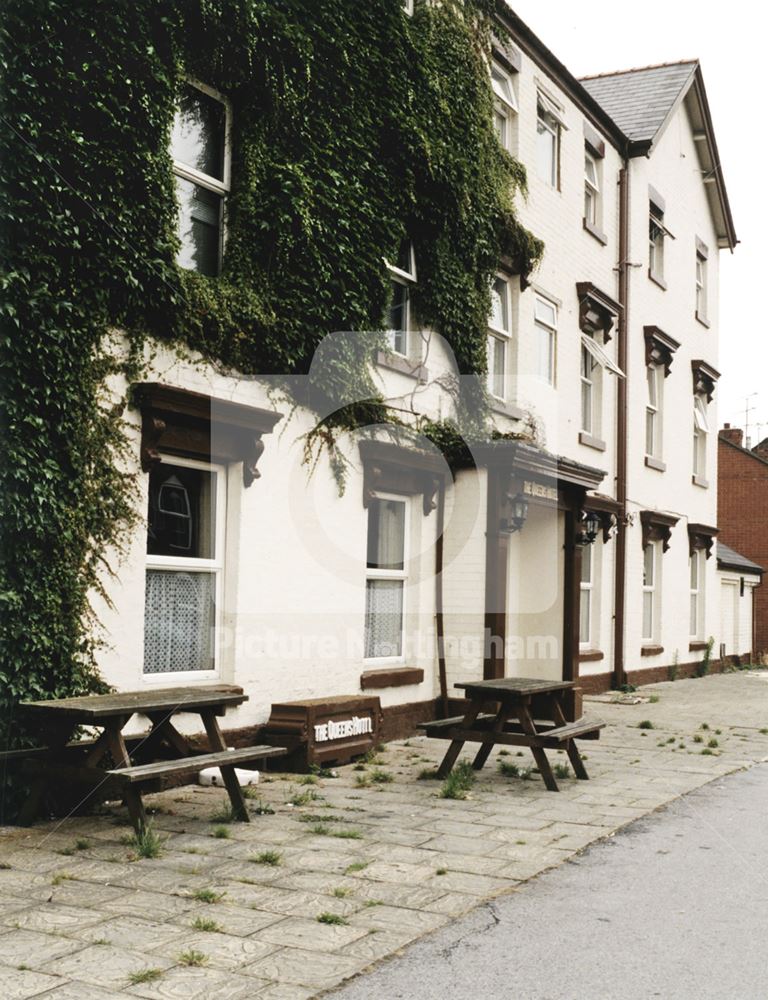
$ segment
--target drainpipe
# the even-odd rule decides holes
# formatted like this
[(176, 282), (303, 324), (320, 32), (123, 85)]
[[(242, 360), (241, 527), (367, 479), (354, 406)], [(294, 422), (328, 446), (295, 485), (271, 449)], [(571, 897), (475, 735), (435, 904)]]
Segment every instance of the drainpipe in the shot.
[(629, 367), (628, 361), (629, 297), (629, 214), (630, 200), (628, 159), (619, 172), (619, 260), (618, 267), (619, 285), (618, 300), (622, 307), (618, 320), (618, 364), (625, 375), (624, 379), (617, 379), (616, 497), (620, 507), (616, 546), (615, 586), (614, 603), (615, 612), (614, 631), (613, 688), (620, 688), (626, 681), (624, 662), (624, 641), (626, 596), (627, 504), (627, 431)]
[(448, 718), (448, 698), (444, 635), (443, 590), (443, 539), (445, 508), (445, 496), (447, 485), (444, 479), (438, 491), (437, 508), (437, 535), (435, 549), (435, 615), (439, 677), (442, 718)]

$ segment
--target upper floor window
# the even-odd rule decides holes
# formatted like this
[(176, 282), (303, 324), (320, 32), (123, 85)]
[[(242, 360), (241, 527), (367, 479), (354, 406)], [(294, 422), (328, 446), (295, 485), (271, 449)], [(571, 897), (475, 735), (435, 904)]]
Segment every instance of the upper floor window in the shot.
[(491, 290), (491, 311), (488, 322), (489, 330), (487, 343), (488, 363), (488, 390), (494, 396), (502, 400), (506, 399), (506, 379), (509, 339), (511, 331), (510, 283), (499, 275), (494, 280)]
[(598, 227), (600, 220), (599, 204), (600, 200), (599, 168), (597, 159), (589, 151), (585, 151), (585, 187), (584, 210), (584, 220), (589, 226)]
[(494, 123), (498, 139), (504, 149), (511, 151), (512, 143), (513, 119), (518, 110), (512, 77), (494, 61), (491, 66), (491, 83), (494, 96)]
[(365, 659), (400, 659), (403, 654), (405, 591), (407, 579), (408, 521), (410, 498), (379, 493), (371, 499), (368, 509), (366, 589), (365, 646)]
[(667, 226), (665, 219), (665, 199), (653, 188), (649, 185), (649, 277), (662, 287), (666, 289), (665, 271), (668, 242), (674, 238)]
[(652, 364), (647, 367), (646, 437), (646, 456), (661, 459), (662, 429), (662, 413), (664, 378), (664, 369), (662, 365)]
[(415, 0), (402, 0), (404, 12), (409, 15), (413, 15), (414, 12)]
[(536, 365), (536, 373), (541, 379), (549, 384), (554, 385), (555, 379), (556, 346), (557, 324), (557, 306), (548, 300), (537, 296), (535, 300)]
[(701, 240), (697, 239), (696, 244), (695, 296), (695, 310), (696, 318), (706, 323), (708, 311), (708, 250)]
[(223, 237), (225, 199), (230, 187), (230, 161), (229, 138), (230, 116), (229, 105), (223, 97), (202, 84), (185, 83), (180, 94), (171, 134), (171, 152), (179, 206), (178, 223), (178, 236), (181, 244), (177, 259), (179, 265), (212, 277), (220, 272)]
[(537, 102), (537, 173), (542, 180), (553, 188), (559, 188), (559, 167), (562, 121), (561, 113), (554, 103), (539, 91)]
[(409, 353), (409, 333), (411, 326), (411, 306), (410, 297), (411, 287), (416, 283), (416, 269), (413, 245), (407, 238), (401, 243), (396, 264), (387, 263), (391, 281), (390, 305), (388, 310), (387, 329), (390, 348), (394, 353), (407, 357)]
[(581, 429), (584, 433), (594, 437), (599, 437), (601, 431), (603, 402), (603, 373), (605, 370), (621, 378), (625, 377), (623, 371), (617, 366), (597, 339), (603, 334), (582, 333), (581, 360)]
[(696, 393), (694, 397), (693, 426), (693, 474), (696, 479), (703, 480), (706, 476), (707, 443), (709, 430), (707, 399), (706, 395)]

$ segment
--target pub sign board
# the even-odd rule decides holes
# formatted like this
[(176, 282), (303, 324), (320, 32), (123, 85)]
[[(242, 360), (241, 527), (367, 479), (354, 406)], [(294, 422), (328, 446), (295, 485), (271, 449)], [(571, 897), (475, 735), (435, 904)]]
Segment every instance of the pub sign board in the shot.
[(288, 746), (289, 755), (274, 762), (276, 766), (299, 772), (308, 770), (312, 765), (344, 764), (367, 753), (379, 743), (383, 719), (379, 698), (372, 696), (339, 696), (273, 704), (269, 721), (259, 734), (259, 739), (268, 744)]

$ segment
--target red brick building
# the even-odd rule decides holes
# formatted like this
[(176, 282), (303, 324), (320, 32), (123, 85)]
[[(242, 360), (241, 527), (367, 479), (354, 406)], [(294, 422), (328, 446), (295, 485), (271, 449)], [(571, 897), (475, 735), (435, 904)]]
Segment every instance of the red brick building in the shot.
[[(719, 540), (762, 567), (768, 567), (768, 438), (751, 450), (743, 447), (743, 430), (726, 425), (719, 435), (718, 460), (718, 510)], [(768, 585), (755, 590), (755, 650), (763, 653), (768, 652)]]

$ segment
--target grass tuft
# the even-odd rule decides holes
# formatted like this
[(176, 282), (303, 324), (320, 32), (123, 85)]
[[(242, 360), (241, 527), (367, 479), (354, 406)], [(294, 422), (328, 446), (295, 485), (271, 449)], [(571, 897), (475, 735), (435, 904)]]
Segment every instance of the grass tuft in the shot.
[(371, 772), (370, 778), (372, 782), (376, 784), (383, 784), (392, 783), (394, 780), (394, 775), (387, 771), (377, 768)]
[(344, 874), (347, 875), (353, 874), (364, 870), (369, 866), (370, 862), (364, 861), (359, 861), (351, 864), (345, 869)]
[(220, 902), (224, 897), (225, 893), (203, 888), (195, 891), (192, 896), (196, 901), (208, 904), (214, 904)]
[(655, 728), (654, 723), (650, 720), (643, 720), (637, 724), (637, 728), (643, 730), (651, 730)]
[(214, 920), (198, 916), (193, 920), (191, 925), (193, 929), (204, 932), (222, 932), (222, 927)]
[(155, 968), (149, 968), (142, 970), (136, 971), (128, 974), (128, 979), (131, 985), (136, 985), (153, 982), (159, 979), (164, 974), (162, 970)]
[(498, 770), (504, 777), (515, 778), (519, 776), (519, 766), (513, 762), (501, 760), (498, 763)]
[(335, 830), (331, 831), (331, 836), (341, 839), (353, 839), (357, 840), (362, 839), (363, 835), (359, 830), (351, 829), (342, 829), (340, 830)]
[(190, 949), (179, 954), (177, 958), (178, 963), (184, 966), (193, 967), (200, 967), (204, 965), (208, 962), (208, 955), (194, 949)]
[(417, 780), (438, 780), (437, 768), (431, 767), (433, 768), (427, 768), (420, 770), (417, 776)]
[(553, 772), (556, 778), (563, 779), (570, 778), (571, 774), (569, 766), (563, 763), (556, 763), (553, 768)]
[(280, 866), (282, 862), (282, 854), (275, 850), (265, 850), (254, 856), (249, 859), (253, 863), (270, 866)]
[(323, 912), (316, 917), (317, 922), (329, 925), (348, 925), (349, 921), (339, 914), (328, 912)]
[(150, 823), (141, 826), (139, 831), (126, 838), (123, 842), (130, 846), (139, 858), (148, 859), (157, 858), (162, 854), (163, 842)]
[(476, 776), (469, 761), (463, 761), (457, 764), (445, 780), (440, 791), (440, 797), (448, 799), (461, 800), (466, 799), (469, 791), (474, 784)]
[(218, 839), (231, 839), (232, 834), (228, 827), (224, 825), (221, 825), (216, 827), (212, 830), (211, 835), (212, 837)]

